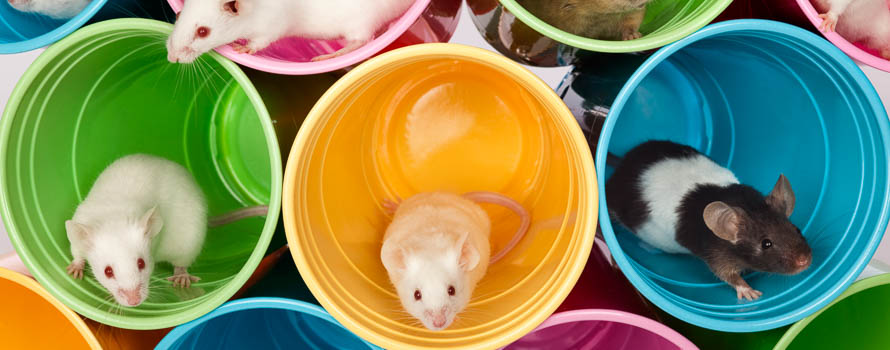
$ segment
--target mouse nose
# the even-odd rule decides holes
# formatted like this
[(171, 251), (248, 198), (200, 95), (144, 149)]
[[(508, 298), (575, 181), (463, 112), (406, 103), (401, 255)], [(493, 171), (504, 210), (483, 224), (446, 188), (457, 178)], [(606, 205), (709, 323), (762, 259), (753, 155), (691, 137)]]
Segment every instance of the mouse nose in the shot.
[(795, 261), (796, 266), (800, 268), (808, 266), (811, 262), (811, 256), (807, 255), (802, 255), (804, 256), (799, 256)]
[(141, 302), (141, 293), (139, 287), (131, 290), (127, 290), (121, 289), (120, 292), (124, 297), (126, 301), (129, 306), (138, 306)]
[(446, 317), (444, 312), (435, 313), (432, 321), (434, 326), (438, 328), (444, 327), (446, 323)]

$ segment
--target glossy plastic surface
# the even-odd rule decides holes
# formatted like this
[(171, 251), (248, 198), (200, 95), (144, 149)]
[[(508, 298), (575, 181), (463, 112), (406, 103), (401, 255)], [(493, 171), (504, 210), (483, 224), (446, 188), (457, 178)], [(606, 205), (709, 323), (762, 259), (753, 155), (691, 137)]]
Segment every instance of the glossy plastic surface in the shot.
[(156, 346), (157, 350), (176, 349), (218, 349), (222, 348), (243, 349), (379, 349), (348, 331), (322, 309), (318, 306), (295, 300), (279, 298), (248, 298), (230, 302), (198, 319), (175, 328)]
[(584, 271), (570, 294), (554, 314), (534, 330), (517, 341), (504, 348), (512, 350), (529, 349), (628, 349), (697, 349), (691, 342), (675, 331), (651, 319), (650, 312), (632, 286), (609, 263), (599, 249), (593, 249)]
[[(592, 246), (596, 223), (597, 195), (591, 154), (566, 107), (546, 84), (519, 65), (492, 52), (460, 45), (430, 44), (403, 48), (377, 57), (347, 73), (319, 100), (300, 130), (289, 157), (285, 178), (283, 209), (288, 240), (301, 274), (319, 302), (351, 331), (385, 348), (494, 348), (514, 341), (546, 319), (567, 295), (580, 274)], [(475, 313), (436, 333), (406, 319), (379, 256), (383, 233), (389, 221), (381, 201), (431, 190), (462, 192), (484, 190), (499, 192), (514, 198), (531, 211), (532, 227), (525, 237), (506, 257), (489, 267), (469, 306)], [(486, 205), (493, 222), (492, 251), (499, 251), (512, 237), (519, 221), (509, 210)]]
[(797, 199), (791, 221), (799, 226), (813, 249), (814, 263), (803, 273), (792, 276), (752, 273), (744, 275), (748, 283), (765, 294), (755, 302), (739, 302), (733, 289), (715, 278), (704, 263), (693, 256), (664, 254), (645, 245), (631, 233), (610, 221), (607, 213), (608, 193), (601, 193), (601, 227), (616, 262), (636, 288), (653, 303), (682, 320), (706, 328), (736, 332), (758, 331), (788, 325), (818, 310), (850, 285), (868, 262), (886, 228), (888, 217), (888, 136), (890, 132), (885, 108), (867, 78), (845, 54), (814, 34), (783, 23), (758, 20), (739, 20), (714, 24), (652, 55), (632, 76), (617, 95), (603, 128), (596, 151), (600, 185), (611, 175), (605, 164), (607, 151), (620, 155), (648, 139), (666, 139), (694, 146), (734, 172), (741, 181), (767, 193), (782, 172), (791, 180)]
[(646, 15), (640, 30), (643, 38), (627, 41), (611, 41), (590, 39), (565, 32), (545, 22), (523, 8), (514, 0), (467, 0), (476, 27), (489, 43), (500, 52), (519, 62), (539, 66), (557, 66), (573, 64), (580, 51), (610, 52), (614, 53), (643, 51), (657, 48), (680, 39), (703, 27), (719, 15), (722, 10), (728, 6), (731, 0), (655, 0), (647, 5)]
[(150, 18), (170, 21), (173, 17), (173, 13), (160, 1), (138, 0), (93, 0), (79, 14), (72, 18), (65, 20), (61, 20), (32, 13), (25, 13), (17, 10), (9, 5), (8, 1), (0, 1), (0, 54), (18, 53), (28, 51), (52, 44), (70, 34), (82, 26), (86, 24), (108, 19), (124, 17), (137, 17)]
[[(217, 52), (239, 64), (263, 71), (280, 74), (297, 75), (308, 75), (328, 72), (350, 67), (378, 54), (400, 47), (422, 43), (447, 42), (457, 28), (459, 9), (463, 1), (457, 0), (416, 0), (406, 13), (396, 20), (390, 23), (388, 29), (373, 40), (355, 51), (331, 59), (315, 62), (310, 61), (313, 57), (335, 52), (344, 46), (345, 42), (341, 40), (310, 40), (296, 37), (280, 39), (267, 48), (254, 55), (250, 55), (236, 52), (228, 45), (217, 48)], [(183, 6), (183, 0), (167, 0), (176, 13), (180, 12)]]
[[(867, 47), (864, 43), (849, 41), (836, 32), (825, 33), (821, 33), (839, 48), (853, 58), (878, 69), (888, 72), (890, 72), (890, 60), (881, 57), (878, 51), (872, 48)], [(815, 9), (810, 0), (796, 0), (797, 4), (799, 5), (801, 10), (816, 28), (821, 25), (822, 21), (818, 16), (819, 12)], [(890, 4), (888, 4), (888, 11), (890, 11)]]
[[(197, 66), (176, 66), (166, 61), (163, 39), (173, 26), (159, 21), (124, 19), (103, 22), (84, 28), (45, 51), (26, 72), (15, 89), (3, 115), (0, 133), (0, 187), (4, 221), (14, 247), (35, 277), (60, 301), (91, 319), (121, 328), (152, 329), (169, 327), (193, 320), (223, 303), (241, 287), (264, 256), (278, 220), (280, 198), (281, 164), (275, 135), (264, 105), (249, 81), (234, 64), (215, 54), (204, 57)], [(208, 231), (202, 253), (188, 271), (203, 279), (188, 290), (174, 289), (165, 278), (173, 274), (168, 263), (158, 264), (152, 276), (152, 290), (145, 303), (135, 308), (120, 308), (90, 274), (84, 280), (74, 280), (64, 271), (71, 259), (64, 223), (86, 195), (99, 173), (112, 161), (124, 155), (141, 152), (158, 155), (182, 164), (193, 174), (208, 198), (210, 216), (219, 215), (246, 206), (268, 204), (269, 216), (246, 219)]]
[(3, 347), (10, 349), (100, 349), (99, 342), (84, 322), (78, 315), (54, 298), (33, 279), (7, 269), (0, 268), (0, 311), (0, 339), (3, 339)]

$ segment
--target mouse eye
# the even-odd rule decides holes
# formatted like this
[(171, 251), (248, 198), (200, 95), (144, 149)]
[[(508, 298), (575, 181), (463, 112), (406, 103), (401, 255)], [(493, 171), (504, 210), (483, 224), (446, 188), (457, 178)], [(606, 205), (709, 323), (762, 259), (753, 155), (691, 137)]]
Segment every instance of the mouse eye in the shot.
[(144, 269), (145, 267), (145, 263), (143, 259), (141, 258), (140, 257), (137, 261), (137, 266), (140, 271)]
[(767, 249), (771, 247), (772, 245), (772, 244), (771, 240), (767, 239), (764, 239), (762, 242), (762, 247), (763, 249)]
[(414, 295), (415, 300), (417, 300), (418, 301), (422, 299), (422, 295), (420, 291), (419, 290), (415, 290)]
[(203, 38), (207, 37), (209, 34), (210, 33), (210, 29), (204, 26), (200, 26), (202, 27), (197, 28), (196, 33), (196, 37)]
[(107, 278), (114, 278), (114, 273), (112, 267), (108, 266), (105, 267), (104, 274), (105, 274)]
[(448, 293), (450, 296), (454, 296), (456, 292), (454, 287), (453, 286), (449, 286), (448, 289)]

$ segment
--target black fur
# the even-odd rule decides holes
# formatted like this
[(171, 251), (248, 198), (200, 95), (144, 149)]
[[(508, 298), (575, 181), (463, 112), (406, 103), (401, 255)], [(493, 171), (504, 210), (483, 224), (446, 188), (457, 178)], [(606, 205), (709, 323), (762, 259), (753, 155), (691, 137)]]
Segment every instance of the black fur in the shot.
[(640, 177), (646, 169), (655, 163), (665, 159), (674, 158), (686, 158), (701, 154), (692, 147), (682, 145), (667, 141), (649, 141), (634, 148), (625, 155), (613, 174), (606, 183), (606, 193), (607, 203), (611, 216), (633, 231), (648, 219), (650, 211), (648, 204), (644, 201), (640, 187)]

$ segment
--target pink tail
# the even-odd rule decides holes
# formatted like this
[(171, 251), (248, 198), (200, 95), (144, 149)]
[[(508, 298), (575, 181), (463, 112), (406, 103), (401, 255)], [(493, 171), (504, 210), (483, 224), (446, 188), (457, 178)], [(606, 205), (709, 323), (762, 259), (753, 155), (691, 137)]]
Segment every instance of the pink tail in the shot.
[(240, 220), (252, 217), (265, 216), (268, 214), (268, 206), (264, 205), (256, 206), (243, 208), (225, 214), (210, 218), (209, 221), (208, 226), (212, 228), (222, 226)]
[(530, 225), (530, 216), (526, 209), (521, 204), (510, 198), (497, 193), (485, 191), (469, 192), (462, 195), (466, 198), (478, 203), (488, 203), (502, 206), (516, 213), (520, 218), (521, 222), (519, 228), (510, 242), (499, 252), (490, 258), (490, 263), (494, 263), (504, 257), (509, 251), (513, 249), (524, 236)]

